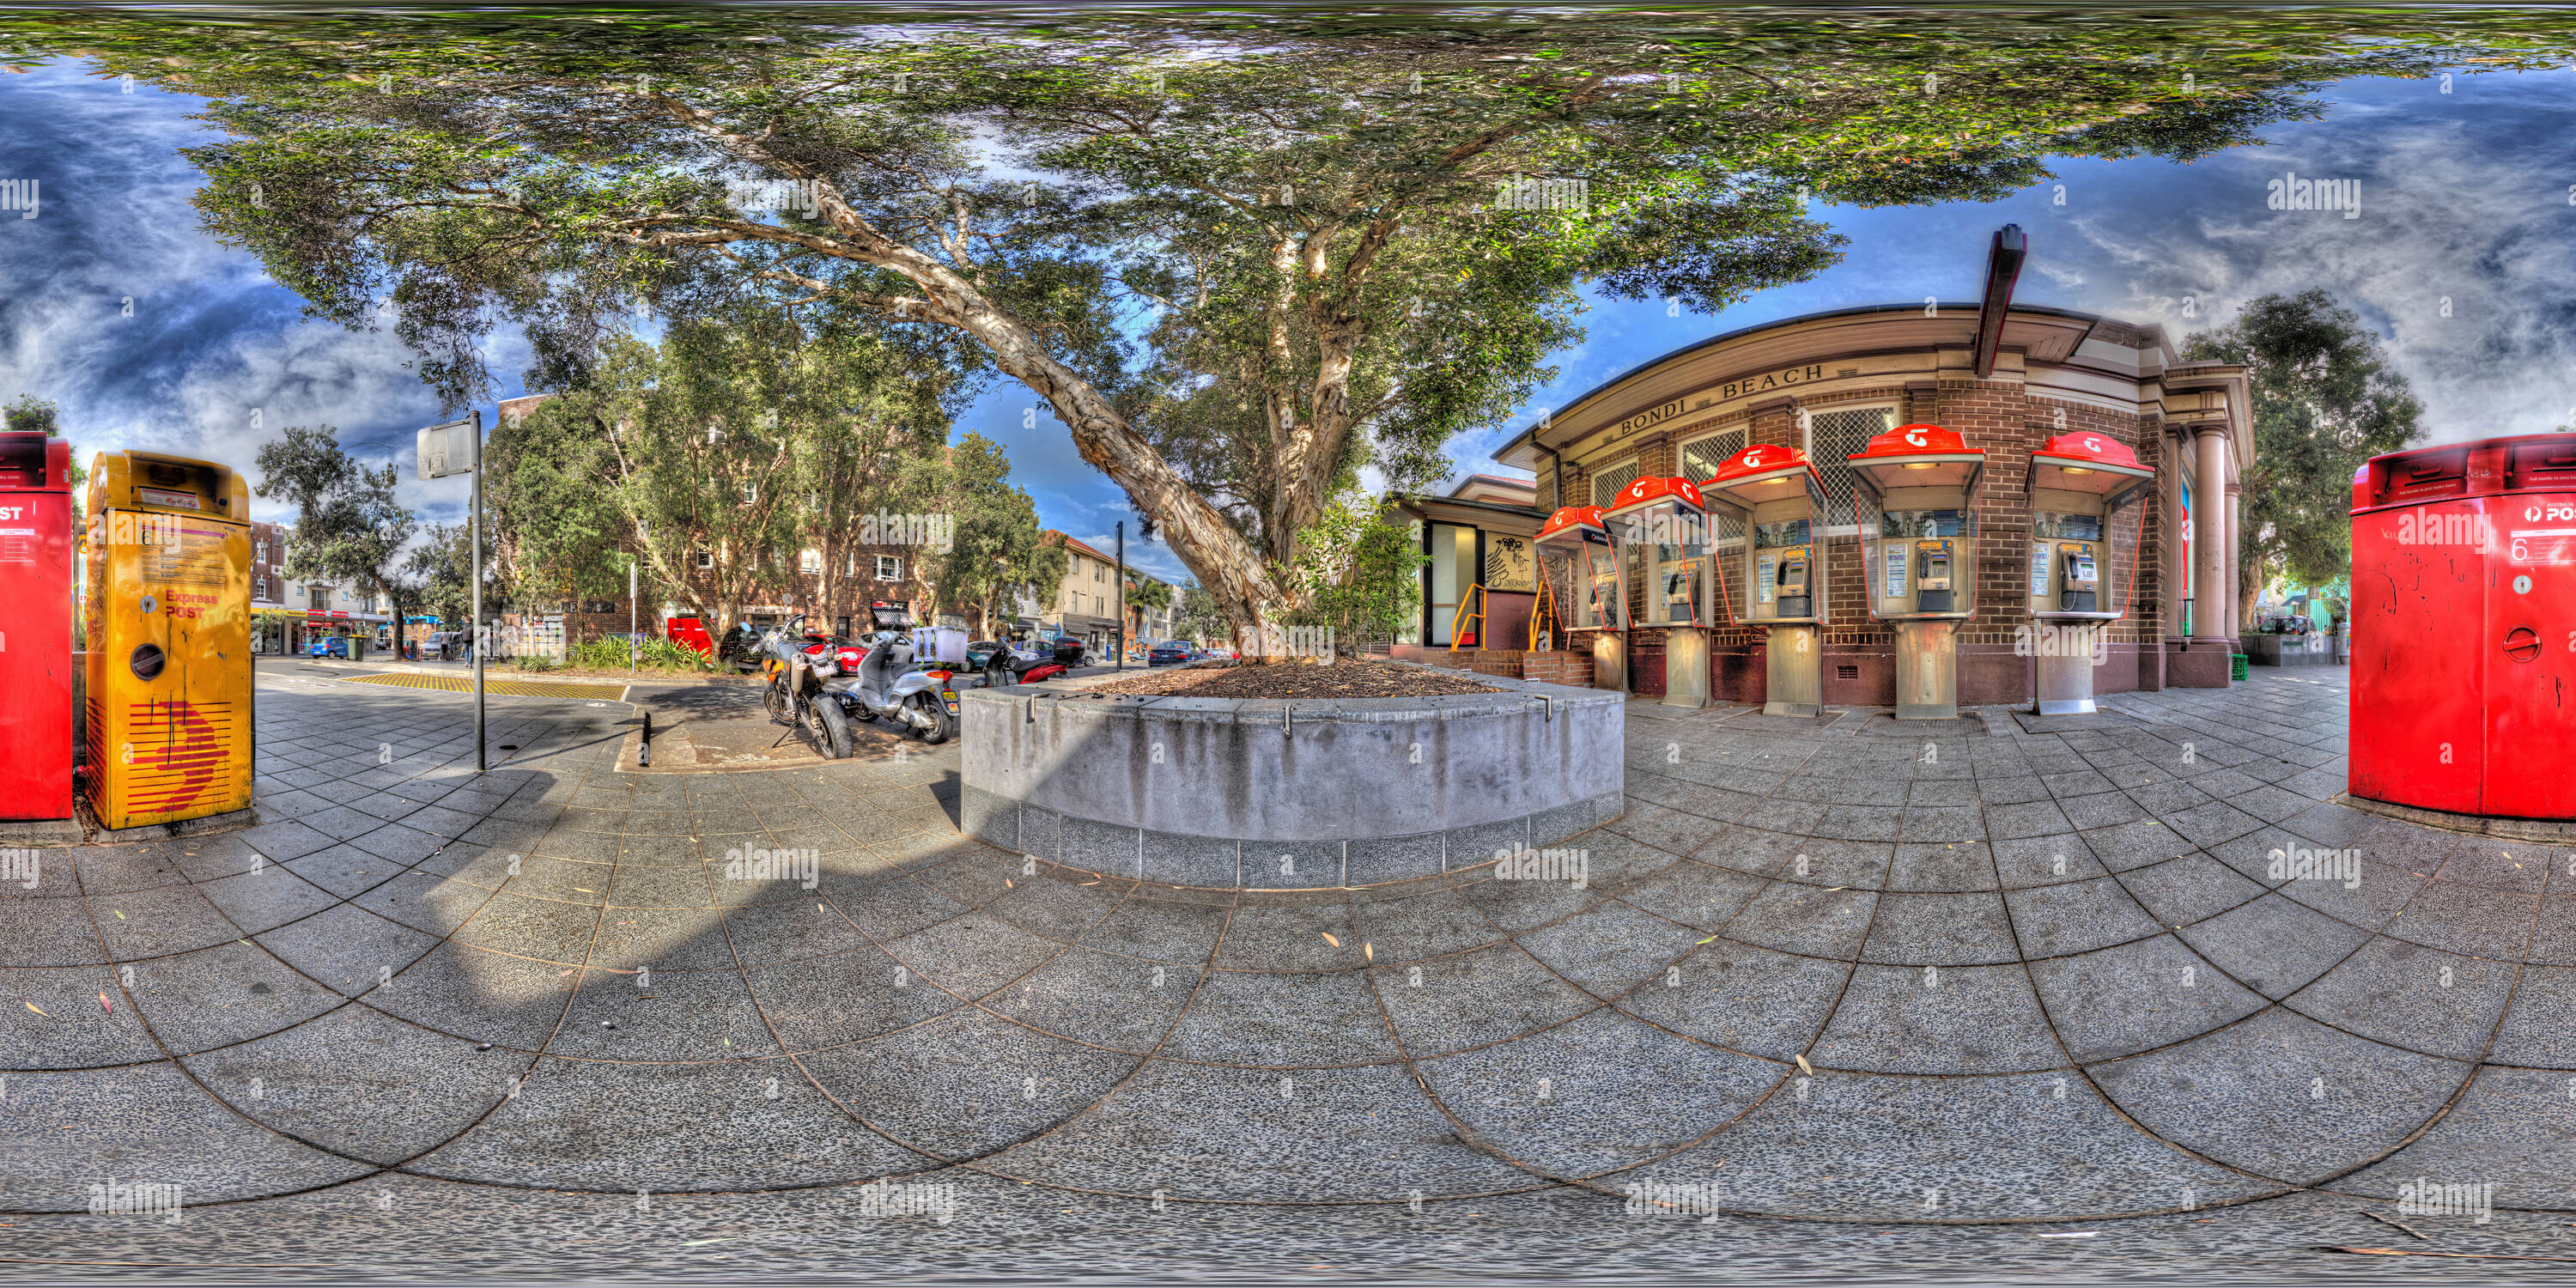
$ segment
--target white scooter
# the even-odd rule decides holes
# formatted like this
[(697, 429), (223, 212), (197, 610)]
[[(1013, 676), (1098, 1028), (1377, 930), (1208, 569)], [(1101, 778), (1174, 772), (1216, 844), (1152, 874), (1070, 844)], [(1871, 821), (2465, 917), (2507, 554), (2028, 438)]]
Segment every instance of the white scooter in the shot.
[(865, 654), (854, 674), (824, 680), (822, 694), (839, 701), (842, 711), (859, 720), (872, 721), (880, 717), (908, 730), (926, 744), (939, 745), (955, 733), (957, 696), (953, 687), (954, 673), (946, 669), (911, 670), (915, 647), (908, 633), (915, 625), (903, 611), (872, 607), (873, 631)]

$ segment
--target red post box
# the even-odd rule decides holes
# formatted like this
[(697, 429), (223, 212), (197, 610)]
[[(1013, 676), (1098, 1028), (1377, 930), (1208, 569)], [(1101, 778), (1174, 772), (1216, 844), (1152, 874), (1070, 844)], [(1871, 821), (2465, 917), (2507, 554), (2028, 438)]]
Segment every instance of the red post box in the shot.
[(2541, 434), (2409, 450), (2373, 458), (2354, 475), (2349, 790), (2354, 797), (2447, 812), (2534, 819), (2576, 819), (2576, 612), (2576, 434)]
[(73, 816), (73, 533), (69, 442), (37, 432), (0, 432), (0, 820), (60, 820)]

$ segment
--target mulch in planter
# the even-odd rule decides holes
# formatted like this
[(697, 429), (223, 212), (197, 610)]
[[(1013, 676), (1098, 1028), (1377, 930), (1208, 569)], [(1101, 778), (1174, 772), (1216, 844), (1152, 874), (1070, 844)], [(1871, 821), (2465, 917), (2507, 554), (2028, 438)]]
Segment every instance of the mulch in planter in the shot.
[(1502, 691), (1495, 686), (1454, 674), (1371, 661), (1343, 660), (1330, 664), (1295, 662), (1253, 665), (1217, 664), (1171, 669), (1086, 687), (1085, 691), (1237, 699), (1328, 699), (1459, 695)]

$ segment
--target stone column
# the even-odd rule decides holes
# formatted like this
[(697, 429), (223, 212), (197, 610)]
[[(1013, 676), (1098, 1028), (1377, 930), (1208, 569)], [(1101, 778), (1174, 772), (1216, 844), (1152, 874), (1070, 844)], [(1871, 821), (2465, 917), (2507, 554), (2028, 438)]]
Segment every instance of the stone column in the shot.
[(2226, 532), (2226, 433), (2223, 423), (2194, 426), (2196, 454), (2195, 477), (2192, 484), (2193, 640), (2233, 644), (2226, 632), (2227, 541)]
[(2241, 619), (2241, 574), (2240, 545), (2242, 524), (2243, 492), (2241, 483), (2231, 482), (2226, 489), (2226, 602), (2229, 638), (2234, 641), (2243, 635), (2246, 628)]

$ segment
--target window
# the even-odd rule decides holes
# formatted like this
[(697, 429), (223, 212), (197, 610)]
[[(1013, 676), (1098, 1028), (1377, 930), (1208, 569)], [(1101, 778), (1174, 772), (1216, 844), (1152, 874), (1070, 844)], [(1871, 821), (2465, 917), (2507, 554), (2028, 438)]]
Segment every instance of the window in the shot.
[(1696, 484), (1714, 476), (1719, 466), (1746, 445), (1746, 426), (1739, 426), (1691, 440), (1682, 445), (1680, 456), (1682, 475)]
[(888, 555), (875, 555), (874, 560), (875, 579), (881, 581), (899, 581), (903, 577), (900, 557)]
[(800, 554), (800, 572), (809, 575), (819, 575), (823, 569), (822, 557), (818, 551), (807, 549)]
[(263, 564), (268, 563), (268, 550), (267, 543), (264, 539), (255, 542), (255, 562)]
[(1856, 477), (1846, 459), (1864, 449), (1871, 438), (1895, 427), (1897, 410), (1892, 406), (1835, 409), (1804, 414), (1806, 450), (1827, 491), (1826, 520), (1829, 531), (1838, 528), (1851, 532), (1856, 521), (1852, 509)]
[(1592, 475), (1592, 505), (1606, 507), (1613, 504), (1618, 493), (1639, 476), (1638, 459), (1631, 457), (1623, 462), (1599, 470)]
[(742, 503), (746, 505), (756, 504), (758, 493), (757, 484), (746, 484), (742, 489)]
[(1436, 523), (1429, 525), (1429, 585), (1426, 643), (1439, 646), (1451, 645), (1453, 627), (1464, 633), (1459, 643), (1470, 648), (1476, 645), (1476, 621), (1458, 621), (1461, 600), (1471, 598), (1470, 589), (1475, 577), (1476, 529), (1470, 526)]
[(847, 576), (856, 577), (859, 573), (859, 555), (852, 551), (848, 556)]
[(328, 612), (331, 588), (325, 585), (309, 585), (307, 589), (310, 610)]
[(703, 545), (694, 549), (693, 554), (695, 567), (702, 569), (711, 569), (713, 565), (712, 551)]

